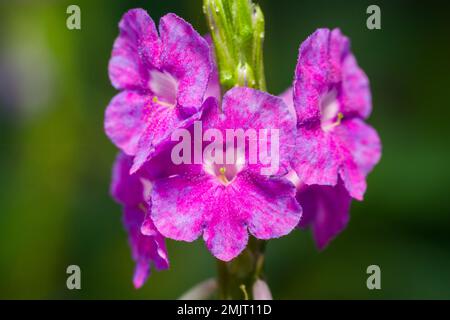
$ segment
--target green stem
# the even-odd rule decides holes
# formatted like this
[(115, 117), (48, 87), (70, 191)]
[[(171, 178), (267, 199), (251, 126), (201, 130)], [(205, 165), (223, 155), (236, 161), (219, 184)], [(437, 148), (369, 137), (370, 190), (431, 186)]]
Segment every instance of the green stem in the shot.
[(253, 295), (252, 288), (257, 279), (263, 278), (264, 257), (264, 253), (266, 242), (252, 237), (250, 237), (247, 248), (236, 258), (229, 262), (225, 262), (218, 260), (217, 264), (218, 272), (218, 294), (220, 299), (229, 300), (227, 299), (239, 300), (252, 299)]
[[(265, 24), (264, 17), (261, 9), (250, 0), (203, 0), (203, 9), (209, 26), (215, 49), (220, 81), (223, 93), (235, 86), (243, 86), (266, 91), (266, 85), (264, 72), (263, 53), (264, 32)], [(229, 262), (218, 261), (218, 291), (220, 299), (253, 299), (253, 284), (263, 276), (265, 241), (250, 237), (247, 247), (238, 257)]]
[(266, 91), (262, 49), (264, 40), (264, 31), (265, 23), (263, 13), (259, 6), (248, 0), (203, 0), (203, 8), (209, 27), (214, 44), (219, 72), (219, 77), (222, 88), (224, 92), (235, 86), (244, 86)]

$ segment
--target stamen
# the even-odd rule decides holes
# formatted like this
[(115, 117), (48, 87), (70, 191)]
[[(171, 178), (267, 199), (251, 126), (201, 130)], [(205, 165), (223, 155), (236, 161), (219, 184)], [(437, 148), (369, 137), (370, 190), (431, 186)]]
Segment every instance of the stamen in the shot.
[(173, 108), (174, 106), (174, 105), (167, 102), (166, 102), (159, 100), (157, 96), (154, 96), (152, 99), (153, 102), (165, 107)]
[(342, 112), (338, 112), (337, 116), (337, 120), (333, 123), (328, 125), (327, 127), (326, 125), (326, 129), (327, 131), (331, 129), (340, 125), (342, 120), (344, 117), (343, 113)]
[(336, 122), (335, 121), (335, 126), (336, 126), (340, 125), (342, 120), (344, 117), (343, 113), (342, 112), (338, 112), (337, 116), (338, 118)]
[(225, 184), (229, 184), (229, 182), (226, 176), (226, 169), (225, 167), (221, 167), (219, 170), (220, 174), (219, 177), (218, 177), (221, 182)]

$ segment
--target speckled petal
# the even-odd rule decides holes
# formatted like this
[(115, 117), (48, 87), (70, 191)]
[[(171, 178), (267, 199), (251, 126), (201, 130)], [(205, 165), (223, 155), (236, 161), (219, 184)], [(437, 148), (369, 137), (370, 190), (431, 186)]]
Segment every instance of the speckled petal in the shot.
[(371, 98), (368, 80), (363, 71), (359, 68), (353, 55), (350, 51), (350, 43), (348, 38), (342, 34), (340, 30), (319, 29), (300, 45), (298, 61), (295, 74), (294, 89), (294, 102), (298, 117), (299, 124), (320, 118), (321, 112), (321, 101), (328, 91), (334, 89), (338, 91), (338, 98), (340, 105), (340, 111), (346, 116), (360, 116), (365, 118), (369, 115), (371, 107)]
[(294, 185), (284, 178), (269, 178), (256, 175), (250, 172), (239, 176), (235, 184), (235, 201), (238, 205), (239, 210), (246, 212), (244, 215), (249, 217), (247, 222), (250, 233), (258, 239), (268, 239), (281, 237), (291, 232), (299, 222), (302, 214), (302, 209), (295, 199), (296, 190)]
[(290, 87), (287, 89), (280, 95), (279, 96), (283, 101), (286, 105), (291, 114), (293, 114), (296, 120), (297, 117), (294, 105), (293, 98), (293, 91), (294, 93), (293, 87)]
[(264, 239), (276, 238), (288, 234), (299, 222), (302, 210), (295, 199), (295, 187), (284, 179), (270, 179), (256, 175), (248, 171), (237, 176), (235, 181), (226, 187), (220, 186), (215, 189), (205, 213), (205, 226), (204, 239), (208, 248), (215, 257), (224, 261), (230, 261), (240, 254), (246, 247), (248, 240), (248, 231), (257, 238)]
[(144, 201), (143, 187), (142, 183), (138, 174), (130, 175), (129, 171), (132, 164), (132, 157), (127, 156), (123, 153), (119, 153), (116, 158), (113, 168), (112, 175), (112, 180), (110, 188), (110, 192), (114, 199), (118, 202), (124, 205), (134, 206)]
[(256, 237), (262, 239), (276, 238), (287, 234), (298, 224), (301, 214), (301, 209), (295, 199), (295, 186), (283, 179), (270, 179), (255, 175), (250, 172), (243, 172), (231, 184), (226, 187), (207, 175), (188, 175), (172, 177), (155, 181), (152, 197), (152, 218), (159, 231), (165, 236), (176, 240), (191, 241), (197, 239), (204, 230), (203, 237), (208, 248), (215, 257), (224, 261), (232, 260), (245, 249), (248, 239), (248, 230)]
[(174, 142), (168, 144), (157, 154), (148, 161), (144, 163), (140, 169), (137, 172), (140, 176), (150, 181), (154, 181), (155, 180), (173, 175), (179, 174), (188, 170), (190, 165), (186, 164), (182, 164), (178, 165), (174, 164), (172, 160), (171, 155), (172, 147), (178, 142)]
[(365, 119), (369, 117), (372, 107), (371, 93), (370, 88), (369, 81), (363, 70), (359, 67), (353, 54), (349, 54), (343, 62), (342, 71), (342, 91), (340, 99), (341, 105), (341, 110), (344, 114), (351, 115), (357, 115)]
[(338, 83), (343, 81), (343, 74), (344, 70), (343, 61), (347, 58), (350, 53), (350, 42), (348, 37), (344, 36), (340, 30), (341, 29), (333, 29), (330, 33), (328, 42), (329, 58), (328, 83)]
[(160, 234), (149, 236), (141, 234), (141, 226), (144, 220), (145, 211), (142, 208), (133, 206), (133, 207), (126, 206), (124, 209), (124, 217), (123, 219), (125, 227), (128, 233), (130, 246), (132, 250), (132, 256), (136, 263), (135, 274), (134, 272), (133, 283), (136, 288), (140, 288), (144, 284), (150, 273), (151, 265), (154, 263), (160, 271), (169, 267), (164, 240)]
[[(371, 110), (371, 96), (368, 78), (359, 67), (353, 55), (350, 51), (350, 41), (338, 30), (319, 29), (300, 46), (294, 85), (294, 103), (297, 114), (298, 133), (296, 155), (292, 161), (297, 173), (305, 184), (336, 185), (339, 174), (351, 196), (359, 200), (363, 198), (366, 187), (365, 177), (379, 160), (381, 152), (381, 145), (378, 136), (374, 130), (363, 123), (362, 119), (367, 118)], [(330, 104), (337, 109), (327, 116), (327, 97), (334, 97)]]
[(321, 97), (329, 88), (329, 73), (330, 69), (329, 58), (329, 48), (330, 30), (326, 29), (318, 29), (302, 43), (299, 49), (299, 53), (298, 60), (295, 72), (294, 87), (294, 103), (297, 114), (297, 120), (300, 124), (308, 121), (312, 119), (316, 119), (320, 118), (320, 105)]
[(336, 185), (339, 171), (342, 161), (342, 157), (340, 147), (331, 134), (325, 132), (318, 126), (311, 128), (305, 126), (298, 128), (297, 143), (294, 156), (292, 160), (292, 165), (302, 182), (308, 185), (316, 184), (325, 185)]
[(298, 202), (302, 204), (304, 216), (299, 225), (301, 228), (311, 227), (317, 247), (321, 250), (325, 248), (347, 225), (349, 220), (349, 214), (351, 198), (341, 180), (335, 187), (327, 186), (317, 186), (317, 185), (301, 188), (297, 195)]
[(190, 24), (174, 14), (170, 13), (161, 18), (159, 27), (163, 50), (161, 58), (162, 68), (173, 76), (178, 80), (178, 104), (185, 114), (192, 114), (198, 111), (201, 107), (212, 69), (212, 60), (209, 45), (193, 28)]
[(111, 82), (116, 89), (138, 89), (147, 88), (148, 80), (148, 72), (150, 68), (159, 67), (159, 60), (161, 52), (161, 46), (157, 31), (154, 22), (144, 9), (132, 9), (125, 14), (119, 24), (120, 33), (114, 44), (111, 58), (109, 64), (109, 74)]
[(320, 117), (320, 105), (322, 97), (331, 89), (337, 89), (340, 111), (346, 116), (367, 118), (371, 111), (371, 96), (368, 78), (358, 65), (354, 56), (350, 51), (350, 40), (342, 34), (340, 30), (319, 29), (300, 45), (298, 61), (295, 74), (294, 89), (294, 102), (300, 124)]
[(179, 240), (191, 242), (198, 238), (202, 234), (204, 223), (204, 211), (210, 200), (212, 184), (207, 176), (203, 175), (178, 175), (155, 181), (153, 185), (152, 200), (152, 208), (151, 215), (154, 223), (157, 228), (164, 236), (175, 240)]
[(343, 158), (344, 160), (339, 170), (339, 174), (343, 181), (345, 186), (352, 197), (358, 200), (362, 201), (367, 187), (365, 176), (354, 161), (348, 150), (342, 148)]
[(142, 134), (138, 143), (137, 150), (133, 165), (130, 172), (133, 173), (140, 169), (144, 163), (164, 150), (171, 144), (171, 136), (175, 129), (186, 128), (191, 125), (194, 121), (199, 119), (201, 115), (201, 111), (196, 113), (191, 116), (186, 118), (178, 109), (164, 106), (158, 103), (150, 102), (143, 113), (144, 122), (146, 126), (145, 130)]
[(351, 154), (353, 160), (361, 171), (363, 175), (367, 175), (379, 161), (381, 156), (381, 142), (376, 130), (360, 119), (355, 118), (344, 122), (339, 126), (335, 128), (335, 136), (340, 142)]
[(300, 178), (302, 182), (308, 185), (315, 184), (333, 186), (337, 184), (339, 175), (341, 177), (347, 189), (353, 198), (362, 200), (367, 186), (365, 181), (366, 175), (379, 160), (381, 148), (378, 137), (373, 129), (362, 122), (362, 120), (355, 119), (346, 121), (337, 127), (333, 133), (324, 132), (318, 127), (314, 129), (303, 126), (298, 129), (297, 146), (292, 162), (292, 166)]
[[(241, 87), (235, 87), (227, 92), (223, 98), (222, 109), (224, 117), (221, 127), (222, 130), (229, 129), (253, 129), (257, 131), (259, 141), (262, 136), (258, 130), (267, 129), (268, 135), (267, 149), (270, 151), (271, 145), (271, 138), (270, 133), (273, 128), (279, 131), (279, 171), (272, 174), (275, 175), (285, 174), (289, 166), (289, 162), (295, 148), (295, 139), (297, 131), (295, 118), (281, 98), (253, 89)], [(261, 163), (254, 167), (259, 170)]]
[(132, 252), (132, 256), (136, 263), (135, 272), (133, 282), (136, 288), (141, 287), (147, 279), (152, 263), (159, 270), (168, 269), (168, 262), (167, 251), (165, 246), (164, 239), (161, 234), (157, 231), (150, 219), (144, 219), (151, 207), (151, 202), (149, 198), (151, 190), (151, 183), (143, 177), (142, 171), (130, 176), (129, 171), (132, 164), (132, 157), (119, 153), (114, 164), (112, 181), (110, 189), (112, 195), (117, 201), (123, 205), (123, 222), (128, 233), (129, 241)]
[(145, 124), (143, 120), (144, 114), (144, 110), (148, 104), (150, 104), (151, 98), (132, 91), (125, 91), (116, 95), (112, 100), (106, 110), (104, 126), (106, 134), (116, 146), (128, 155), (134, 155), (137, 151), (138, 142), (145, 128)]
[[(169, 261), (166, 247), (164, 238), (155, 227), (150, 214), (147, 213), (142, 224), (140, 229), (141, 233), (144, 237), (152, 237), (155, 242), (156, 246), (156, 251), (157, 255), (154, 256), (153, 262), (157, 270), (166, 270), (169, 266)], [(152, 210), (150, 205), (148, 210)]]
[(227, 192), (228, 190), (222, 187), (218, 187), (218, 195), (211, 204), (214, 208), (210, 206), (206, 214), (209, 216), (203, 237), (207, 247), (212, 254), (217, 258), (223, 261), (230, 261), (240, 254), (246, 247), (248, 240), (248, 233), (246, 225), (247, 212), (238, 210), (239, 208), (232, 198), (234, 193)]

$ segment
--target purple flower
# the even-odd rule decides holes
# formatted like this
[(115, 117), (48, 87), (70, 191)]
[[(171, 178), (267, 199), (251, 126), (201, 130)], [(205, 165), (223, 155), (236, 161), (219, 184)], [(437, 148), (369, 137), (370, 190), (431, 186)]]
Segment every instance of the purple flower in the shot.
[(194, 30), (192, 26), (174, 14), (168, 14), (161, 18), (159, 28), (159, 36), (153, 21), (143, 9), (132, 9), (125, 14), (119, 24), (120, 33), (114, 44), (109, 67), (109, 75), (113, 86), (121, 92), (112, 99), (105, 113), (105, 130), (110, 139), (126, 154), (134, 157), (134, 162), (131, 169), (132, 173), (137, 171), (143, 163), (159, 152), (160, 148), (168, 141), (173, 130), (187, 126), (200, 117), (201, 107), (212, 69), (212, 60), (208, 43)]
[(348, 223), (349, 219), (349, 214), (351, 202), (351, 198), (343, 184), (341, 179), (336, 186), (325, 186), (315, 185), (311, 186), (303, 185), (298, 190), (296, 198), (302, 204), (303, 212), (303, 217), (298, 226), (304, 228), (311, 227), (317, 247), (321, 250), (325, 248), (338, 234), (344, 230)]
[[(253, 89), (236, 87), (227, 92), (223, 98), (221, 113), (214, 98), (206, 99), (202, 119), (203, 128), (216, 128), (225, 138), (227, 129), (268, 129), (275, 128), (279, 130), (279, 152), (280, 168), (270, 176), (261, 175), (261, 164), (254, 164), (249, 159), (249, 150), (239, 150), (233, 140), (232, 145), (227, 145), (235, 156), (233, 163), (221, 164), (204, 157), (202, 164), (179, 165), (183, 169), (174, 175), (154, 181), (152, 193), (152, 209), (151, 216), (157, 228), (167, 238), (192, 242), (202, 234), (208, 248), (214, 256), (221, 260), (228, 261), (236, 257), (246, 246), (249, 232), (258, 239), (270, 239), (288, 234), (298, 223), (301, 216), (301, 208), (295, 198), (295, 186), (283, 176), (287, 169), (294, 146), (292, 142), (296, 133), (295, 119), (281, 99)], [(258, 136), (257, 140), (264, 139)]]
[(311, 228), (313, 233), (314, 239), (318, 248), (322, 250), (341, 232), (345, 229), (349, 220), (350, 205), (352, 200), (341, 179), (336, 186), (327, 186), (315, 185), (309, 186), (301, 182), (295, 172), (291, 171), (287, 177), (297, 188), (296, 198), (302, 205), (303, 213), (302, 218), (298, 226), (300, 228)]
[(113, 169), (112, 181), (110, 191), (114, 199), (123, 206), (123, 222), (128, 233), (130, 246), (132, 250), (132, 255), (136, 265), (133, 281), (134, 287), (139, 288), (144, 284), (150, 273), (151, 265), (153, 265), (159, 270), (163, 270), (169, 268), (169, 263), (164, 238), (157, 230), (148, 215), (151, 207), (150, 195), (151, 189), (151, 183), (146, 177), (144, 170), (130, 176), (129, 171), (132, 164), (132, 158), (122, 153), (120, 153), (116, 159)]
[(301, 181), (307, 185), (313, 184), (335, 186), (341, 178), (343, 184), (353, 198), (362, 200), (366, 189), (366, 176), (380, 159), (381, 153), (381, 145), (380, 140), (375, 130), (364, 122), (371, 112), (371, 95), (367, 76), (358, 66), (354, 56), (351, 52), (348, 38), (342, 35), (339, 29), (319, 29), (301, 44), (295, 75), (293, 98), (294, 105), (297, 115), (297, 125), (298, 129), (295, 154), (292, 164)]

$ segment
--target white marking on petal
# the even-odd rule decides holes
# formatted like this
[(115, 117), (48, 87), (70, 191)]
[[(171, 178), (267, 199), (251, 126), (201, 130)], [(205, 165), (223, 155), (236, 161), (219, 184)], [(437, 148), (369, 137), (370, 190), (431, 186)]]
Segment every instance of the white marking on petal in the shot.
[(148, 84), (149, 88), (156, 97), (155, 102), (165, 105), (174, 107), (177, 101), (178, 87), (178, 81), (170, 74), (166, 72), (162, 72), (155, 69), (150, 71), (150, 78)]
[(337, 90), (333, 89), (323, 96), (320, 103), (321, 119), (321, 127), (326, 133), (336, 126), (336, 124), (340, 124), (335, 120), (340, 121), (339, 116), (339, 112), (340, 106), (339, 102), (337, 98)]

